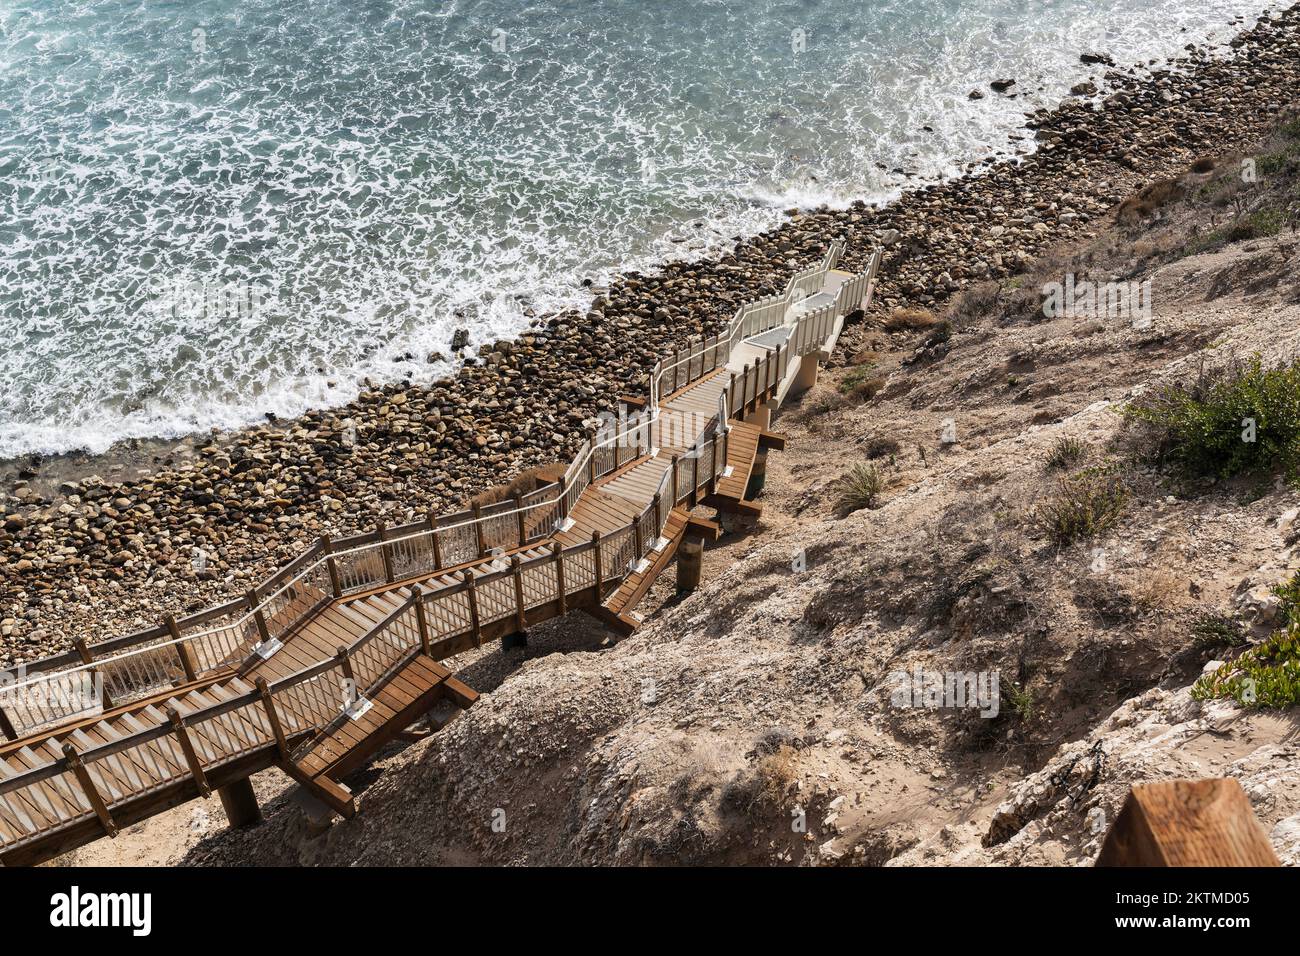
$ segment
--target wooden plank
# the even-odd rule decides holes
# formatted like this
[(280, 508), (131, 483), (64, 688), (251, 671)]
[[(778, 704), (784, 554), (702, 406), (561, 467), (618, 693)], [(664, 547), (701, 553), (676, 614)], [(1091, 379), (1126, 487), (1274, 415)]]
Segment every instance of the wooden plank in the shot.
[(1226, 778), (1191, 781), (1168, 781), (1134, 786), (1105, 839), (1096, 866), (1223, 867), (1257, 866), (1276, 867), (1280, 864), (1237, 779)]

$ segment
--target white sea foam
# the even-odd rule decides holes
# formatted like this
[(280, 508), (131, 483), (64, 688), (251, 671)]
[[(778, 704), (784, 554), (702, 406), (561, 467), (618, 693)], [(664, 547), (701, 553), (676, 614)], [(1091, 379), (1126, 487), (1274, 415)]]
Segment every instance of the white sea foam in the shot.
[[(100, 452), (124, 437), (166, 437), (239, 425), (348, 401), (366, 381), (431, 380), (453, 367), (448, 344), (456, 328), (468, 328), (472, 345), (523, 331), (537, 314), (586, 303), (582, 279), (604, 282), (618, 270), (713, 254), (739, 236), (770, 228), (789, 207), (888, 199), (911, 181), (958, 174), (969, 161), (1030, 149), (1012, 139), (1028, 111), (1057, 102), (1076, 81), (1101, 71), (1079, 63), (1079, 52), (1102, 49), (1122, 64), (1179, 54), (1184, 44), (1233, 34), (1232, 15), (1257, 15), (1260, 0), (874, 0), (827, 0), (813, 9), (766, 0), (645, 3), (484, 0), (427, 7), (415, 0), (377, 7), (349, 2), (291, 5), (264, 0), (214, 0), (199, 7), (158, 7), (125, 0), (75, 4), (38, 0), (0, 11), (0, 457), (83, 448)], [(967, 92), (1000, 77), (1016, 77), (1018, 96), (970, 101)], [(231, 292), (256, 290), (255, 307), (230, 310)], [(199, 306), (174, 307), (178, 289), (200, 289)]]

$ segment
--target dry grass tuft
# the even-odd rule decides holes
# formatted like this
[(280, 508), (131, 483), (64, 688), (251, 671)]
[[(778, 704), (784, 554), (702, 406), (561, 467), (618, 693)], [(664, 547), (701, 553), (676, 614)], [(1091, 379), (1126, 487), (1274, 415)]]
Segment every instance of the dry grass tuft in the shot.
[(940, 320), (929, 310), (923, 308), (901, 307), (893, 310), (883, 323), (885, 329), (891, 332), (896, 332), (929, 328), (938, 324)]
[(839, 496), (836, 503), (837, 509), (842, 516), (861, 510), (874, 507), (884, 486), (884, 480), (877, 466), (860, 463), (855, 465), (837, 481), (835, 486)]

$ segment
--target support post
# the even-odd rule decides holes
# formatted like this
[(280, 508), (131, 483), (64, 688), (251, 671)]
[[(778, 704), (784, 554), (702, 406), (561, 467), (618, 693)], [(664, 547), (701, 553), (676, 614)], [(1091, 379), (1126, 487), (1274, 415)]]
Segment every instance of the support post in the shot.
[(1100, 866), (1186, 867), (1279, 866), (1278, 859), (1237, 779), (1220, 779), (1164, 781), (1134, 786), (1106, 837), (1095, 865)]
[(595, 599), (598, 604), (602, 602), (604, 588), (600, 541), (600, 533), (593, 529), (592, 535)]
[(767, 450), (759, 450), (754, 460), (744, 495), (745, 499), (751, 501), (761, 493), (765, 484), (765, 478)]
[(9, 740), (18, 740), (18, 735), (16, 729), (8, 716), (2, 707), (0, 707), (0, 732)]
[(326, 556), (326, 563), (331, 585), (331, 591), (334, 598), (340, 598), (343, 594), (343, 588), (337, 562), (332, 553), (332, 541), (329, 535), (321, 535), (320, 540), (322, 551)]
[(516, 493), (513, 498), (517, 521), (518, 539), (518, 545), (523, 546), (526, 542), (526, 525), (521, 494)]
[(219, 787), (217, 791), (231, 829), (254, 825), (261, 822), (263, 818), (249, 777)]
[(703, 541), (700, 537), (688, 534), (682, 541), (677, 552), (677, 590), (679, 594), (694, 592), (700, 585), (702, 566)]

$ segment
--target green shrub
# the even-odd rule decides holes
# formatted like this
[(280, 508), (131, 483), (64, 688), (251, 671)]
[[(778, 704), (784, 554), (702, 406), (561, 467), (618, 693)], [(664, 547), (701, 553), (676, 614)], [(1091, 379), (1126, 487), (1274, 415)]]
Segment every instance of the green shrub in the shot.
[(1189, 246), (1189, 252), (1196, 253), (1215, 250), (1232, 243), (1275, 236), (1283, 229), (1285, 218), (1281, 210), (1274, 208), (1266, 208), (1239, 216), (1226, 226), (1203, 235), (1192, 241)]
[(1240, 623), (1231, 617), (1211, 614), (1202, 614), (1192, 623), (1193, 647), (1203, 650), (1243, 646), (1247, 641)]
[(1116, 475), (1106, 472), (1093, 470), (1074, 477), (1062, 477), (1058, 482), (1054, 493), (1035, 507), (1032, 514), (1033, 520), (1057, 545), (1064, 546), (1075, 541), (1095, 537), (1114, 525), (1123, 512), (1128, 495), (1124, 482)]
[(1272, 588), (1272, 593), (1278, 600), (1277, 616), (1281, 626), (1286, 627), (1294, 623), (1300, 623), (1300, 577), (1300, 572), (1296, 572), (1289, 580)]
[(836, 485), (839, 495), (836, 508), (843, 514), (848, 514), (862, 509), (874, 507), (884, 486), (883, 476), (874, 465), (860, 463), (855, 465), (837, 481)]
[(843, 395), (864, 400), (872, 398), (884, 387), (885, 378), (875, 373), (874, 366), (870, 363), (850, 368), (839, 383), (838, 389)]
[(1087, 457), (1088, 445), (1079, 439), (1072, 437), (1062, 437), (1057, 439), (1049, 451), (1045, 461), (1045, 466), (1048, 470), (1057, 469), (1068, 469)]
[(1139, 399), (1124, 408), (1125, 418), (1156, 427), (1160, 436), (1158, 456), (1171, 461), (1193, 476), (1225, 478), (1279, 468), (1288, 478), (1294, 478), (1300, 465), (1300, 362), (1265, 370), (1258, 355), (1247, 366), (1220, 372), (1200, 374), (1194, 384), (1167, 387), (1151, 397)]
[(1293, 625), (1285, 631), (1279, 631), (1263, 642), (1215, 671), (1198, 679), (1193, 686), (1191, 695), (1195, 700), (1232, 699), (1245, 708), (1286, 708), (1300, 703), (1300, 631)]
[(1006, 681), (1001, 684), (1003, 696), (1012, 713), (1025, 722), (1031, 721), (1034, 715), (1034, 703), (1032, 691), (1027, 687), (1023, 688), (1013, 681)]

